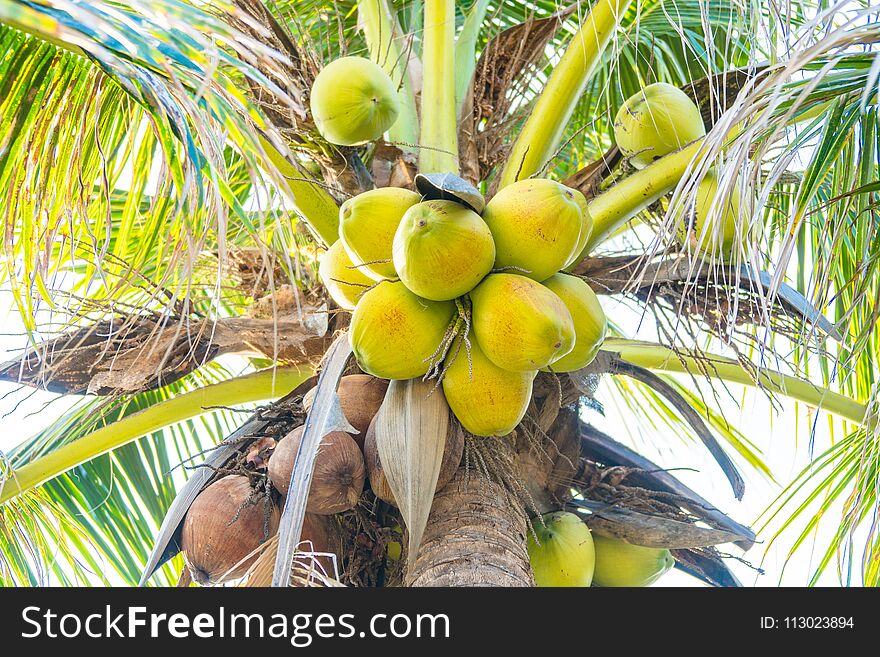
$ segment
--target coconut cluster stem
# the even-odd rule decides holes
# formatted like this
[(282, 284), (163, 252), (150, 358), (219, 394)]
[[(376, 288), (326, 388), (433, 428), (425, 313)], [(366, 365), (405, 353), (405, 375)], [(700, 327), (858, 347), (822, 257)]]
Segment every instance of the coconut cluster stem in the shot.
[(736, 360), (716, 355), (697, 355), (681, 350), (675, 350), (656, 344), (632, 340), (609, 338), (603, 345), (602, 350), (614, 352), (625, 361), (647, 369), (679, 373), (701, 373), (713, 378), (753, 387), (759, 387), (820, 409), (849, 421), (871, 428), (876, 427), (877, 419), (867, 416), (867, 407), (862, 403), (819, 386), (801, 378), (766, 369), (749, 372)]
[(597, 0), (583, 23), (580, 29), (572, 38), (561, 60), (554, 70), (537, 100), (508, 157), (506, 165), (500, 177), (499, 188), (529, 177), (542, 170), (561, 143), (564, 131), (579, 99), (615, 32), (622, 16), (633, 0)]
[(476, 53), (478, 36), (489, 7), (489, 0), (475, 0), (467, 14), (461, 30), (456, 40), (455, 49), (455, 81), (456, 113), (460, 114), (472, 83), (476, 66)]
[(585, 257), (598, 245), (613, 235), (622, 226), (659, 199), (675, 188), (704, 142), (702, 138), (683, 148), (656, 161), (645, 168), (626, 177), (588, 202), (588, 210), (593, 221), (592, 233), (585, 247), (575, 262), (579, 262)]
[(454, 55), (455, 9), (454, 0), (425, 0), (423, 43), (423, 86), (421, 94), (421, 116), (422, 120), (419, 159), (419, 168), (422, 173), (435, 172), (459, 173), (455, 92), (455, 59)]
[(327, 191), (303, 172), (298, 170), (264, 137), (260, 136), (261, 145), (271, 163), (286, 180), (289, 194), (297, 210), (315, 237), (327, 247), (331, 246), (338, 239), (339, 209), (336, 203)]
[(391, 141), (401, 145), (404, 150), (408, 150), (406, 144), (415, 145), (418, 141), (418, 116), (415, 95), (407, 68), (407, 53), (402, 50), (401, 30), (395, 12), (388, 0), (358, 0), (358, 18), (365, 37), (372, 61), (380, 65), (398, 87), (398, 97), (400, 105), (400, 114), (388, 133)]
[(314, 367), (303, 366), (298, 368), (282, 368), (265, 370), (181, 394), (100, 428), (85, 436), (12, 471), (0, 490), (0, 505), (83, 463), (160, 429), (208, 412), (210, 407), (232, 406), (276, 398), (285, 394), (314, 374)]

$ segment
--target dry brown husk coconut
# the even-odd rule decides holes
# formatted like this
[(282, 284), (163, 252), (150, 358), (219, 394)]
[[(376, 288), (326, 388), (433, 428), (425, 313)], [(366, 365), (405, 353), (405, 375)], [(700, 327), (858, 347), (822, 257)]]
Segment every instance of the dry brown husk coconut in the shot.
[[(364, 444), (364, 457), (366, 462), (368, 477), (372, 491), (380, 499), (396, 507), (397, 505), (391, 488), (383, 471), (378, 452), (375, 433), (375, 419), (368, 428)], [(442, 490), (452, 479), (462, 460), (464, 448), (464, 435), (459, 426), (452, 423), (447, 435), (437, 483), (435, 492)]]
[[(388, 381), (366, 374), (353, 374), (341, 377), (337, 390), (342, 412), (348, 421), (358, 432), (352, 436), (359, 446), (363, 449), (365, 436), (368, 428), (383, 402), (388, 386)], [(304, 409), (308, 412), (312, 404), (315, 393), (314, 387), (304, 395), (303, 403)]]
[(240, 475), (230, 475), (217, 480), (202, 491), (193, 502), (184, 519), (181, 537), (181, 547), (193, 580), (202, 585), (215, 584), (242, 577), (256, 558), (254, 551), (277, 531), (280, 519), (279, 509), (264, 496), (255, 495), (248, 478)]
[[(307, 512), (324, 515), (335, 514), (352, 509), (357, 503), (363, 490), (366, 476), (363, 454), (354, 439), (344, 432), (335, 431), (329, 433), (322, 439), (315, 459), (309, 495), (306, 507)], [(296, 455), (300, 447), (304, 426), (300, 426), (278, 442), (268, 464), (269, 477), (274, 487), (285, 497), (288, 493), (291, 475)]]

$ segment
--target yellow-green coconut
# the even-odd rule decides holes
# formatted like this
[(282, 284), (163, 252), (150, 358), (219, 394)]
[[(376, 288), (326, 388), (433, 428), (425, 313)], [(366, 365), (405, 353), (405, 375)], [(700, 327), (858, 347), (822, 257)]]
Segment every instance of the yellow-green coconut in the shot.
[[(733, 191), (722, 201), (719, 189), (719, 180), (714, 172), (709, 172), (698, 186), (692, 222), (683, 222), (679, 235), (679, 241), (693, 251), (703, 256), (722, 262), (728, 262), (740, 257), (746, 257), (751, 235), (748, 212), (743, 212), (741, 206), (741, 193), (739, 184), (735, 185)], [(716, 202), (720, 204), (713, 211), (713, 206)]]
[(533, 532), (528, 535), (527, 549), (535, 582), (538, 587), (589, 587), (593, 581), (595, 560), (593, 540), (590, 530), (579, 516), (568, 512), (554, 512), (532, 521)]
[(522, 372), (538, 370), (558, 360), (571, 351), (575, 343), (575, 331), (572, 316), (562, 300), (548, 288), (529, 278), (515, 274), (498, 273), (487, 276), (470, 294), (472, 302), (472, 325), (477, 342), (490, 361), (504, 369)]
[(456, 308), (452, 301), (439, 302), (423, 299), (412, 293), (400, 281), (392, 282), (386, 281), (379, 284), (361, 297), (352, 315), (349, 333), (352, 350), (362, 370), (379, 378), (396, 379), (409, 379), (423, 376), (428, 371), (431, 358), (441, 344)]
[(316, 77), (311, 90), (310, 105), (315, 124), (320, 134), (331, 143), (346, 146), (355, 146), (379, 139), (394, 124), (399, 112), (399, 103), (396, 85), (382, 68), (368, 59), (360, 57), (344, 57), (328, 63)]
[(376, 282), (363, 274), (353, 264), (340, 241), (336, 241), (320, 259), (319, 273), (320, 279), (333, 300), (342, 308), (346, 310), (353, 310), (360, 296)]
[(654, 83), (629, 98), (619, 110), (614, 121), (615, 140), (622, 154), (637, 168), (644, 168), (654, 161), (705, 135), (705, 129), (699, 108), (685, 93), (675, 86), (665, 83)]
[(585, 244), (592, 225), (586, 210), (586, 201), (580, 192), (548, 179), (526, 179), (512, 184), (504, 188), (490, 200), (483, 213), (483, 218), (491, 231), (495, 242), (496, 250), (495, 268), (516, 268), (511, 270), (538, 281), (544, 280), (563, 268), (574, 257), (579, 244)]
[(393, 264), (400, 279), (411, 291), (424, 298), (434, 300), (449, 300), (464, 295), (475, 287), (491, 270), (495, 259), (495, 248), (492, 235), (487, 225), (476, 212), (458, 203), (446, 200), (431, 200), (414, 205), (407, 210), (395, 234), (393, 245)]
[(596, 295), (587, 283), (576, 276), (560, 273), (546, 280), (543, 284), (560, 298), (571, 313), (575, 331), (575, 346), (570, 352), (550, 365), (550, 369), (555, 372), (571, 372), (587, 366), (595, 357), (605, 338), (607, 330), (607, 318)]
[(593, 539), (595, 551), (595, 568), (593, 580), (597, 586), (608, 587), (646, 587), (653, 583), (674, 566), (675, 561), (668, 549), (653, 548), (629, 544), (619, 540), (594, 534)]
[(448, 364), (442, 383), (445, 397), (453, 413), (467, 431), (478, 436), (501, 436), (509, 434), (520, 423), (528, 408), (531, 397), (535, 371), (518, 372), (502, 369), (490, 361), (474, 339), (470, 339), (470, 359), (465, 345), (459, 337), (447, 356)]
[(354, 264), (359, 266), (363, 274), (376, 280), (397, 278), (393, 262), (393, 244), (395, 233), (406, 211), (420, 201), (420, 196), (410, 190), (394, 187), (384, 187), (362, 193), (345, 201), (340, 208), (339, 225), (339, 235), (347, 253)]

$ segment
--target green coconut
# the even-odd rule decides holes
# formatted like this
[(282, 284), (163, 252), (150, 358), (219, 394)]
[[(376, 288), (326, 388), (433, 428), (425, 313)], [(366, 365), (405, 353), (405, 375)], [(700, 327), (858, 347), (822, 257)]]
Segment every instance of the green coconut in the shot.
[(437, 302), (421, 298), (409, 291), (400, 281), (394, 282), (382, 282), (362, 296), (352, 315), (349, 333), (352, 349), (362, 370), (379, 378), (396, 379), (409, 379), (423, 376), (428, 371), (431, 358), (441, 344), (456, 309), (455, 303), (449, 301)]
[(363, 57), (343, 57), (327, 64), (318, 74), (311, 89), (310, 104), (312, 115), (319, 133), (331, 143), (344, 146), (355, 146), (379, 139), (394, 124), (399, 112), (399, 103), (396, 85), (380, 66)]
[(742, 213), (740, 185), (736, 184), (731, 194), (713, 211), (713, 205), (719, 197), (719, 181), (714, 172), (709, 172), (698, 186), (694, 211), (691, 222), (682, 222), (678, 236), (680, 243), (701, 255), (723, 262), (734, 260), (738, 254), (745, 252), (751, 238), (748, 213)]
[(512, 371), (529, 372), (543, 368), (561, 358), (573, 349), (575, 342), (575, 331), (572, 316), (562, 300), (548, 288), (529, 278), (514, 274), (498, 273), (489, 275), (470, 294), (472, 302), (472, 323), (476, 341), (489, 360), (499, 367)]
[(629, 98), (618, 111), (614, 123), (615, 140), (622, 154), (637, 168), (644, 168), (654, 161), (705, 135), (705, 129), (699, 108), (685, 93), (675, 86), (665, 83), (654, 83)]
[(320, 259), (319, 273), (320, 279), (333, 300), (342, 308), (348, 310), (354, 310), (360, 296), (376, 282), (363, 274), (353, 264), (340, 241), (336, 241)]
[(586, 282), (575, 276), (559, 273), (546, 280), (543, 284), (560, 298), (571, 313), (575, 330), (575, 346), (570, 352), (549, 366), (555, 372), (571, 372), (587, 366), (595, 357), (605, 338), (607, 330), (607, 319), (597, 296)]
[(487, 358), (475, 340), (470, 339), (470, 359), (466, 348), (459, 338), (450, 350), (447, 360), (448, 365), (442, 383), (445, 396), (451, 410), (467, 431), (478, 436), (501, 436), (509, 434), (519, 423), (527, 411), (531, 397), (535, 371), (515, 372), (498, 367)]
[(579, 516), (568, 512), (554, 512), (537, 519), (532, 522), (533, 533), (529, 533), (527, 547), (530, 562), (536, 585), (540, 587), (589, 587), (593, 581), (595, 560), (593, 538), (589, 529)]
[(397, 277), (392, 258), (392, 250), (395, 233), (406, 211), (420, 201), (420, 196), (410, 190), (394, 187), (384, 187), (362, 193), (345, 201), (340, 208), (339, 235), (345, 249), (353, 263), (359, 266), (363, 274), (377, 280)]
[(593, 539), (595, 551), (595, 568), (593, 580), (596, 585), (604, 587), (646, 587), (653, 583), (674, 566), (675, 561), (668, 549), (652, 548), (629, 544), (619, 540), (594, 534)]
[(496, 250), (495, 269), (510, 267), (518, 273), (538, 281), (544, 280), (563, 268), (575, 256), (578, 244), (585, 244), (593, 224), (585, 212), (586, 201), (580, 192), (548, 179), (526, 179), (507, 186), (492, 198), (483, 212), (483, 218), (491, 231), (495, 242)]
[(474, 211), (456, 202), (445, 200), (431, 200), (414, 205), (407, 210), (395, 234), (393, 245), (393, 264), (401, 281), (413, 292), (424, 298), (438, 301), (454, 299), (472, 290), (491, 270), (495, 259), (494, 241), (487, 225)]

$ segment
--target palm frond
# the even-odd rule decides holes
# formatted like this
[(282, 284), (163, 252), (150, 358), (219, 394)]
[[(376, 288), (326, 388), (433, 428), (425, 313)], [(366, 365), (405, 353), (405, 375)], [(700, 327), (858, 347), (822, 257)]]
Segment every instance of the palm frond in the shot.
[[(35, 331), (35, 316), (41, 307), (53, 308), (66, 271), (76, 271), (71, 291), (96, 299), (121, 299), (150, 280), (152, 300), (167, 295), (183, 301), (193, 293), (191, 286), (217, 285), (217, 274), (205, 282), (197, 272), (200, 253), (214, 248), (224, 260), (228, 242), (240, 241), (244, 233), (257, 242), (264, 236), (266, 212), (255, 218), (242, 205), (252, 186), (265, 179), (258, 167), (266, 165), (258, 132), (268, 127), (237, 86), (236, 78), (253, 79), (283, 99), (287, 96), (259, 72), (255, 64), (282, 56), (237, 32), (207, 11), (178, 2), (130, 3), (123, 9), (114, 3), (72, 1), (44, 4), (19, 1), (4, 4), (0, 14), (0, 87), (4, 88), (0, 126), (0, 185), (7, 191), (0, 202), (6, 240), (2, 275), (30, 332)], [(237, 46), (251, 54), (248, 61), (230, 55), (218, 42)], [(31, 37), (9, 23), (38, 36)]]
[[(156, 534), (181, 485), (186, 481), (192, 459), (214, 446), (218, 439), (231, 433), (242, 418), (233, 409), (218, 408), (200, 417), (181, 421), (87, 461), (2, 505), (9, 531), (0, 531), (1, 552), (8, 558), (0, 562), (0, 582), (39, 584), (75, 582), (137, 585)], [(87, 436), (99, 428), (109, 426), (181, 394), (231, 378), (234, 374), (216, 363), (178, 382), (153, 391), (111, 400), (86, 398), (40, 433), (21, 443), (7, 455), (6, 485), (13, 485), (14, 470)], [(181, 566), (176, 562), (166, 565), (154, 584), (165, 585), (175, 582)], [(243, 405), (242, 412), (253, 405)]]

